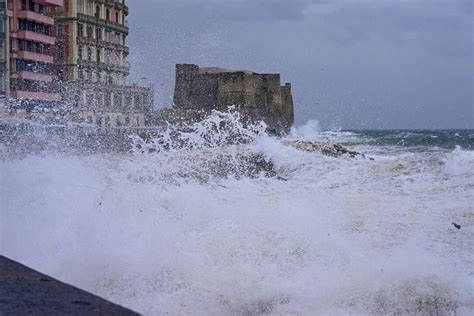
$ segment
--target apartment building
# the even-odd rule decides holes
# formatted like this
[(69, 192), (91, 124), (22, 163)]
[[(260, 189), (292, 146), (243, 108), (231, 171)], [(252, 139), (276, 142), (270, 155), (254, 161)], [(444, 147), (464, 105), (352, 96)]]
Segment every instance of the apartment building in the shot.
[(76, 81), (120, 85), (126, 85), (129, 70), (127, 59), (129, 52), (126, 42), (129, 30), (126, 24), (126, 17), (128, 13), (128, 8), (125, 4), (125, 0), (65, 0), (64, 7), (56, 10), (55, 14), (58, 40), (56, 53), (59, 79), (67, 81)]
[(7, 11), (9, 16), (10, 52), (9, 57), (10, 67), (9, 65), (10, 86), (9, 97), (20, 100), (23, 102), (33, 101), (35, 105), (49, 105), (53, 104), (61, 99), (60, 94), (56, 92), (52, 84), (53, 78), (54, 50), (55, 40), (54, 23), (54, 19), (47, 15), (49, 11), (63, 6), (63, 0), (7, 0)]

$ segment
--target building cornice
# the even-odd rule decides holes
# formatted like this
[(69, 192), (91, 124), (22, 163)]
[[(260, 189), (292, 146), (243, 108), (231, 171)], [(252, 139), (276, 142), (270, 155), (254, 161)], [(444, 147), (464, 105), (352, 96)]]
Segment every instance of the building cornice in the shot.
[(90, 24), (101, 27), (106, 28), (110, 28), (115, 31), (119, 31), (121, 33), (128, 35), (129, 33), (129, 28), (119, 23), (113, 22), (114, 21), (109, 21), (84, 14), (78, 13), (76, 17), (71, 17), (62, 15), (56, 16), (56, 20), (63, 23), (73, 21), (80, 23)]

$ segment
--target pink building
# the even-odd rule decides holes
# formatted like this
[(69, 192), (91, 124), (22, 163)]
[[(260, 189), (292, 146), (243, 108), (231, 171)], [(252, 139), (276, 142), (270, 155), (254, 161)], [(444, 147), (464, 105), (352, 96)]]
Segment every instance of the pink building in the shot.
[(52, 85), (53, 78), (52, 74), (54, 61), (54, 48), (56, 40), (54, 30), (54, 19), (46, 14), (50, 8), (63, 7), (63, 0), (8, 0), (8, 7), (10, 18), (10, 36), (11, 42), (10, 47), (11, 51), (10, 58), (10, 97), (23, 100), (33, 100), (46, 103), (58, 101), (62, 98), (55, 91)]

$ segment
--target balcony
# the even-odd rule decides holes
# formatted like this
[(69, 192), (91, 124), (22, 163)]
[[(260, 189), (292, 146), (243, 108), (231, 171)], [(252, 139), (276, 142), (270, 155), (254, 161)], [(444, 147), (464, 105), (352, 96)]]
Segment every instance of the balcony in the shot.
[(54, 19), (50, 17), (34, 12), (30, 11), (19, 11), (18, 17), (24, 19), (41, 23), (49, 25), (54, 25)]
[(64, 6), (64, 1), (62, 0), (43, 0), (44, 4), (47, 5), (56, 6), (60, 6), (60, 7)]
[(12, 80), (13, 79), (21, 79), (46, 82), (51, 82), (52, 80), (52, 76), (43, 74), (25, 71), (18, 71), (11, 75)]
[(53, 56), (46, 55), (27, 51), (17, 51), (16, 55), (18, 59), (23, 59), (41, 62), (53, 64), (54, 60)]
[(59, 94), (55, 93), (36, 92), (22, 91), (12, 91), (10, 95), (11, 95), (12, 98), (21, 99), (39, 100), (44, 101), (52, 101), (52, 102), (61, 100), (61, 96)]
[(55, 37), (38, 33), (37, 33), (30, 31), (18, 31), (17, 35), (16, 37), (20, 39), (25, 39), (48, 44), (53, 45), (55, 44)]

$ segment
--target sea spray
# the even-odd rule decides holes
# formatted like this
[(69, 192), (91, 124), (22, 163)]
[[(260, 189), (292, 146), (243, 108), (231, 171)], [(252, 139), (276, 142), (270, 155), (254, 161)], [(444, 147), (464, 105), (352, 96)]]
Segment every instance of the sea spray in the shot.
[[(233, 114), (216, 114), (202, 127), (193, 125), (183, 130), (169, 129), (169, 138), (134, 139), (133, 151), (125, 153), (96, 153), (79, 155), (66, 151), (30, 153), (20, 158), (1, 159), (2, 253), (42, 271), (145, 314), (216, 315), (280, 315), (355, 314), (470, 315), (474, 311), (473, 276), (474, 222), (472, 203), (474, 187), (472, 151), (464, 149), (449, 150), (437, 147), (405, 147), (389, 144), (396, 141), (355, 132), (321, 132), (319, 137), (352, 144), (355, 149), (376, 156), (376, 160), (327, 157), (318, 152), (306, 152), (287, 145), (286, 140), (268, 136), (262, 131), (233, 121)], [(248, 157), (259, 153), (273, 164), (274, 171), (289, 181), (282, 181), (259, 172), (249, 176), (224, 167), (225, 173), (211, 172), (221, 157), (230, 157), (226, 165), (236, 164), (239, 154)], [(460, 230), (451, 226), (452, 221), (463, 224)], [(234, 124), (220, 129), (222, 120)], [(382, 145), (371, 145), (375, 142), (390, 142)]]

